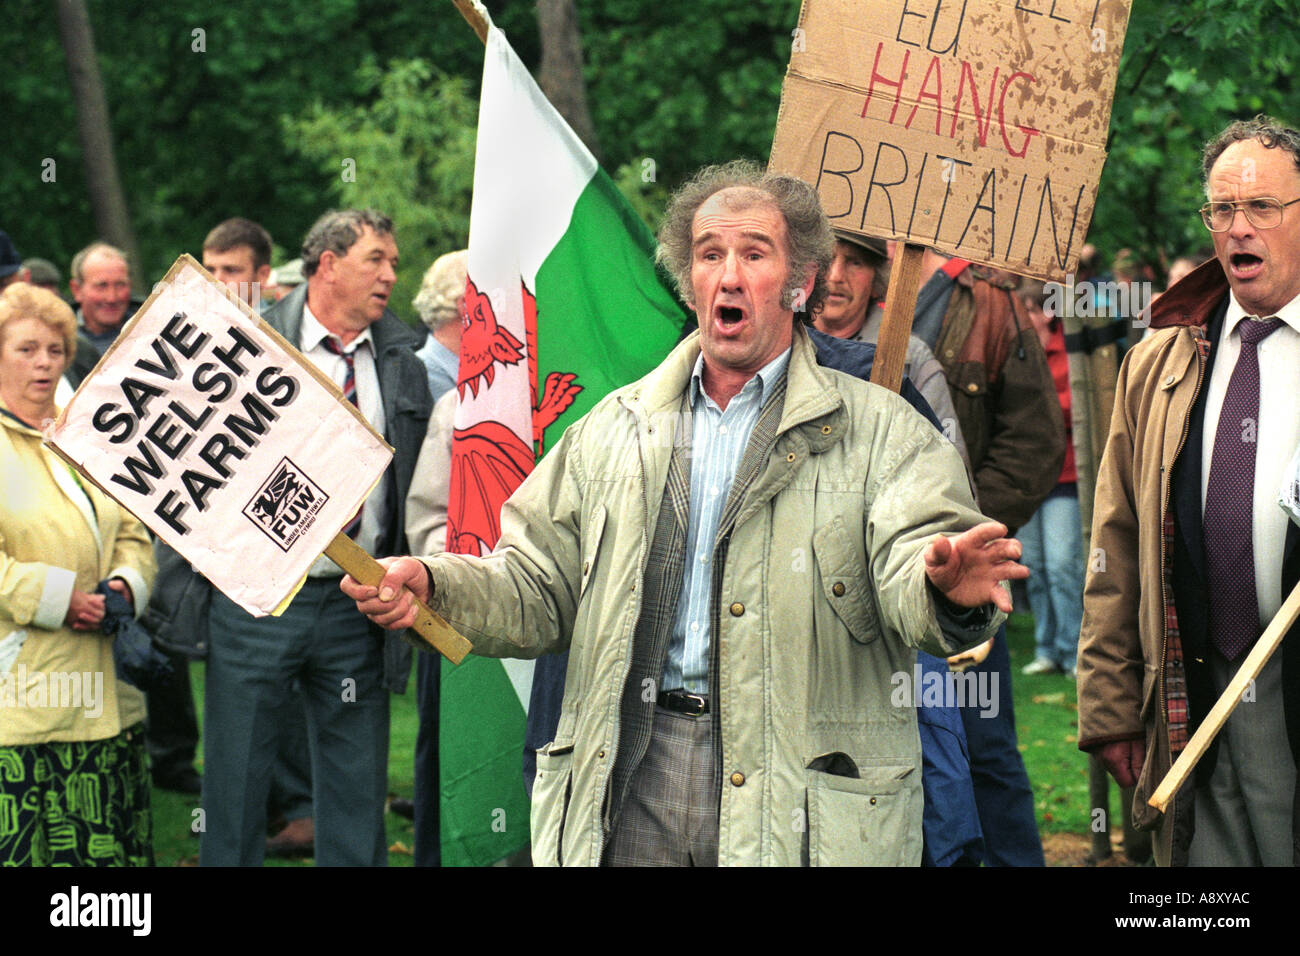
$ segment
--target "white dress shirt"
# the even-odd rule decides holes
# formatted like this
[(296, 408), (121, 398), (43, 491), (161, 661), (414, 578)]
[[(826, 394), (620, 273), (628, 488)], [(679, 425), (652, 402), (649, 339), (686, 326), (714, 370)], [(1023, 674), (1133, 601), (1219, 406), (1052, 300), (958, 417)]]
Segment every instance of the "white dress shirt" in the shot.
[[(367, 327), (343, 349), (352, 354), (358, 407), (364, 418), (381, 435), (385, 435), (385, 418), (376, 365), (371, 329)], [(342, 390), (347, 374), (346, 360), (325, 347), (324, 340), (332, 334), (316, 319), (304, 301), (299, 347), (301, 352)], [(370, 554), (376, 554), (384, 533), (385, 511), (382, 505), (387, 499), (389, 477), (386, 471), (371, 493), (362, 512), (361, 526), (355, 541)], [(312, 577), (340, 577), (344, 572), (331, 560), (322, 553), (307, 572)], [(322, 435), (322, 440), (328, 440), (328, 436)]]
[[(1260, 395), (1253, 511), (1253, 544), (1257, 592), (1261, 626), (1266, 626), (1278, 611), (1284, 597), (1281, 590), (1282, 564), (1288, 516), (1278, 502), (1287, 467), (1300, 442), (1300, 297), (1296, 297), (1275, 314), (1284, 324), (1257, 345), (1260, 371)], [(1207, 388), (1203, 434), (1201, 498), (1204, 511), (1218, 421), (1231, 375), (1241, 351), (1241, 341), (1236, 326), (1249, 317), (1233, 293), (1230, 300), (1219, 341), (1214, 346), (1217, 352)]]

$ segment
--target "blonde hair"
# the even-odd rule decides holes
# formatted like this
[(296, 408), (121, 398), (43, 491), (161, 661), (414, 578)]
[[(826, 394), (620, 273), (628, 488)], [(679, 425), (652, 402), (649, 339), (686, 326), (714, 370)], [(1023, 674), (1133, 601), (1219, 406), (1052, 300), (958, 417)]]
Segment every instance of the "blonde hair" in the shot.
[(412, 304), (425, 326), (432, 330), (460, 318), (457, 304), (466, 291), (468, 253), (465, 249), (442, 255), (433, 262), (424, 275), (421, 287)]
[(6, 327), (12, 320), (37, 319), (60, 333), (64, 341), (66, 362), (70, 365), (76, 350), (77, 329), (75, 316), (71, 308), (54, 292), (23, 282), (17, 282), (6, 287), (0, 295), (0, 346), (4, 342)]

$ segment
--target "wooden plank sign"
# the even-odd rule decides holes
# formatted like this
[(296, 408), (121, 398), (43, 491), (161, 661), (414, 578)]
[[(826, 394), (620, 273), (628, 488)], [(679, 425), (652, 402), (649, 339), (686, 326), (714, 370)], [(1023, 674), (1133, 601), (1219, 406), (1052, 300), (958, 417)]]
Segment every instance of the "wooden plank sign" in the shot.
[(816, 186), (832, 225), (865, 235), (912, 242), (979, 263), (1051, 280), (1073, 272), (1088, 229), (1104, 160), (1114, 89), (1131, 3), (1127, 0), (804, 0), (783, 90), (770, 166)]

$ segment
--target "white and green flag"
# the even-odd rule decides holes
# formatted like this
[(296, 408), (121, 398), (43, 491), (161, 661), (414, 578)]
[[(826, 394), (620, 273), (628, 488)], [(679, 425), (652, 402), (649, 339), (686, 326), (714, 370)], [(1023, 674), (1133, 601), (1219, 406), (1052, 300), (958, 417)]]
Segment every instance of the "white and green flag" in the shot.
[[(608, 392), (647, 373), (679, 339), (686, 315), (654, 271), (654, 239), (586, 148), (543, 95), (498, 28), (489, 29), (481, 99), (469, 243), (469, 271), (452, 456), (447, 551), (485, 555), (497, 543), (500, 508), (547, 447)], [(528, 810), (521, 765), (525, 720), (532, 679), (532, 662), (491, 660), (471, 656), (457, 667), (443, 664), (440, 723), (441, 821), (444, 865), (484, 865), (502, 858), (528, 844)]]

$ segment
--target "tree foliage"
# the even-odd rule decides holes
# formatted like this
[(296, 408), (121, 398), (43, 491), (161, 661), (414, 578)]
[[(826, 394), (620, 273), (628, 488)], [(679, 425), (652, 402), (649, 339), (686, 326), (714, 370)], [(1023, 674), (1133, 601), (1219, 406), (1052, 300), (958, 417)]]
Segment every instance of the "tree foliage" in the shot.
[(437, 255), (466, 247), (474, 164), (477, 99), (464, 78), (448, 76), (421, 60), (395, 61), (386, 72), (368, 62), (356, 74), (367, 104), (332, 110), (317, 102), (301, 117), (285, 117), (284, 134), (312, 164), (332, 201), (341, 206), (378, 208), (393, 216), (401, 260), (418, 268), (403, 268), (391, 299), (403, 311), (418, 290), (423, 270)]
[[(387, 208), (400, 224), (403, 296), (435, 253), (455, 245), (470, 177), (464, 154), (482, 67), (482, 47), (450, 3), (398, 5), (382, 0), (325, 0), (294, 6), (235, 0), (220, 5), (192, 0), (89, 0), (125, 189), (141, 247), (145, 278), (157, 277), (180, 251), (196, 252), (207, 229), (230, 215), (247, 215), (264, 223), (289, 257), (312, 220), (331, 204), (370, 201)], [(607, 168), (652, 224), (670, 190), (700, 165), (744, 156), (766, 159), (800, 0), (586, 0), (578, 8), (590, 107)], [(1194, 213), (1201, 200), (1199, 158), (1202, 143), (1231, 120), (1264, 111), (1298, 123), (1293, 75), (1300, 50), (1300, 17), (1293, 0), (1135, 0), (1112, 117), (1110, 155), (1101, 184), (1091, 237), (1107, 257), (1125, 245), (1148, 257), (1168, 257), (1209, 240)], [(43, 255), (63, 265), (94, 235), (53, 7), (56, 0), (18, 0), (6, 6), (6, 30), (0, 32), (8, 124), (13, 141), (0, 173), (6, 228), (26, 255)], [(526, 64), (538, 63), (537, 24), (533, 0), (490, 0), (488, 7)], [(342, 181), (342, 159), (357, 159), (356, 183)], [(41, 179), (47, 158), (58, 167), (54, 183)]]
[(1135, 1), (1126, 42), (1111, 121), (1110, 154), (1100, 185), (1091, 235), (1105, 257), (1126, 246), (1155, 264), (1209, 245), (1209, 237), (1196, 211), (1204, 201), (1200, 164), (1203, 144), (1233, 120), (1267, 112), (1294, 126), (1300, 119), (1294, 100), (1292, 73), (1300, 53), (1300, 16), (1291, 0), (1195, 0), (1184, 4)]
[[(264, 223), (287, 259), (296, 255), (305, 230), (322, 211), (341, 200), (334, 191), (339, 165), (326, 171), (318, 160), (299, 151), (284, 119), (304, 116), (317, 105), (344, 112), (367, 108), (384, 93), (372, 72), (400, 60), (422, 57), (446, 73), (461, 77), (473, 101), (482, 67), (482, 45), (450, 4), (393, 4), (383, 0), (321, 0), (305, 5), (269, 4), (244, 0), (216, 4), (202, 0), (92, 0), (89, 4), (122, 176), (141, 249), (140, 269), (147, 281), (159, 277), (181, 251), (197, 254), (208, 229), (229, 216), (244, 215)], [(6, 27), (0, 34), (7, 125), (14, 139), (0, 172), (5, 228), (25, 256), (42, 255), (66, 269), (73, 252), (95, 238), (52, 0), (19, 0), (5, 5)], [(521, 47), (536, 56), (535, 22), (529, 9), (488, 0), (498, 24), (526, 39)], [(55, 160), (56, 181), (42, 181), (43, 161)], [(407, 257), (403, 270), (421, 271), (428, 265)], [(340, 157), (352, 154), (339, 142)]]

